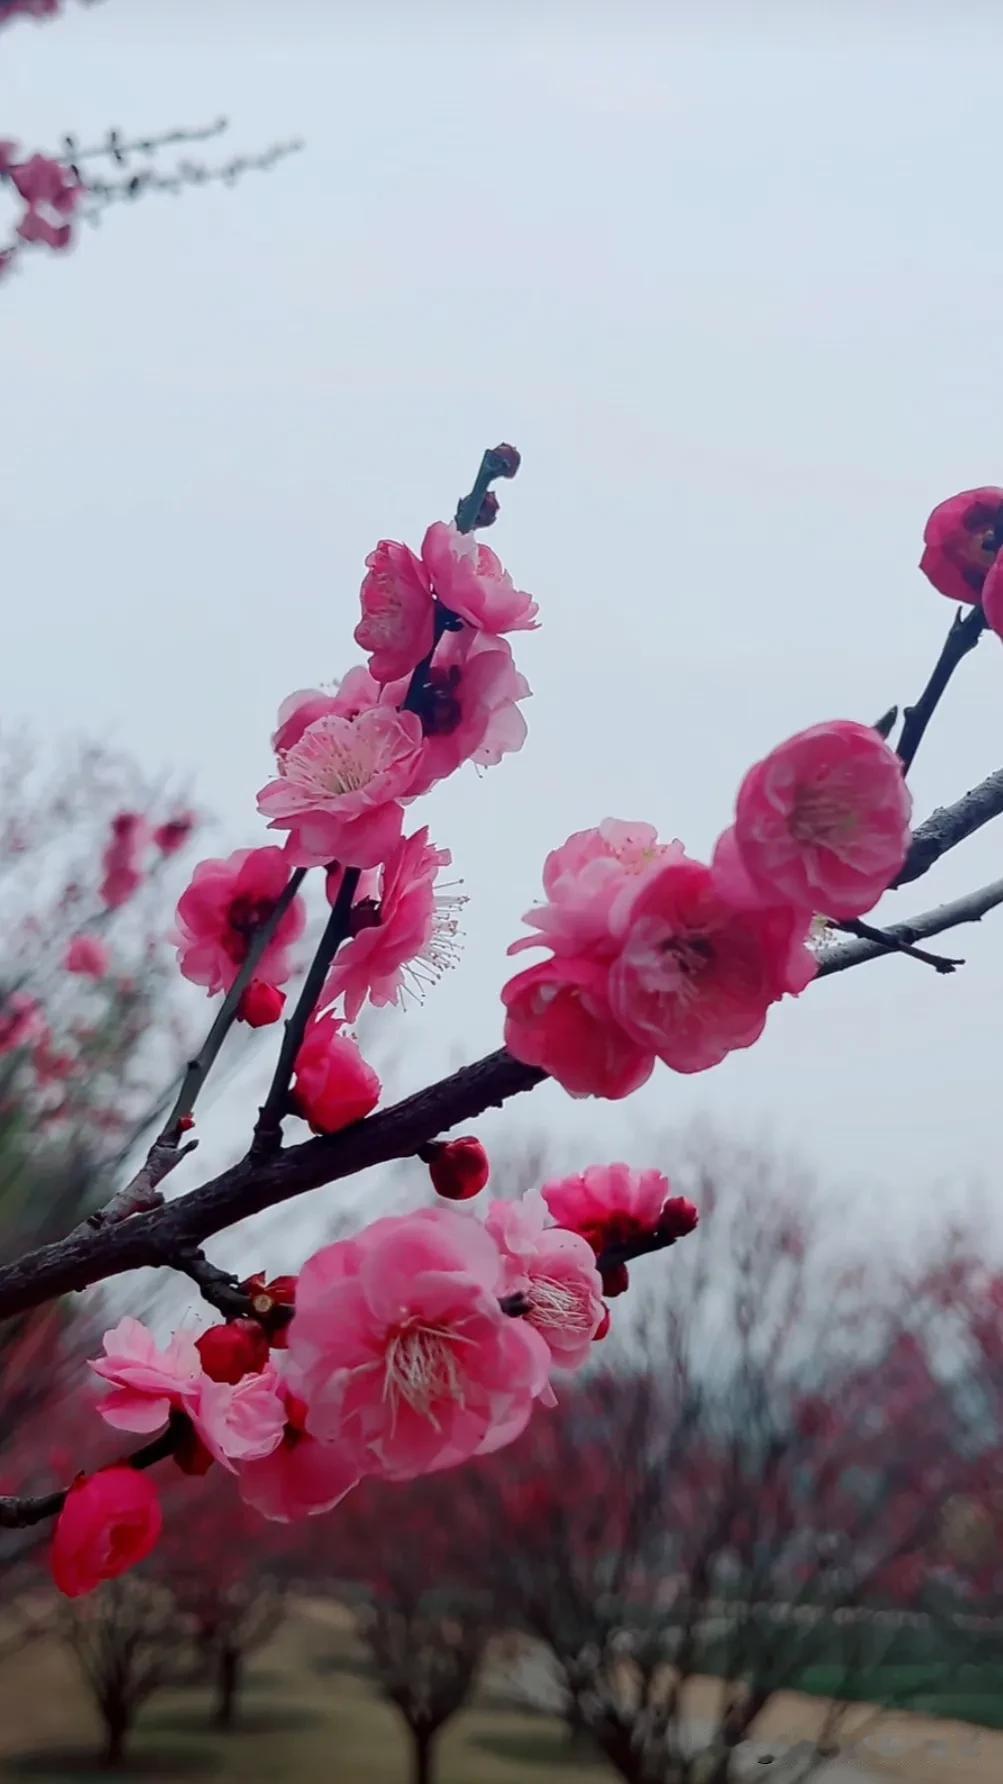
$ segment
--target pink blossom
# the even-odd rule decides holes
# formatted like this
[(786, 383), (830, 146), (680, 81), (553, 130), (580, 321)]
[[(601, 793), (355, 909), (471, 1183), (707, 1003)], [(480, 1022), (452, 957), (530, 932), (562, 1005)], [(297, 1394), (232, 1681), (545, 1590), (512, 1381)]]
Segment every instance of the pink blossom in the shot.
[(374, 895), (376, 905), (372, 924), (359, 929), (337, 954), (320, 1002), (325, 1006), (344, 993), (346, 1019), (354, 1021), (367, 997), (377, 1008), (400, 1002), (408, 982), (419, 988), (435, 981), (455, 960), (456, 909), (463, 899), (436, 893), (434, 883), (440, 868), (450, 864), (452, 855), (429, 844), (427, 827), (398, 842), (385, 860)]
[(382, 1088), (379, 1077), (363, 1058), (354, 1037), (341, 1033), (342, 1020), (328, 1014), (314, 1019), (309, 1025), (296, 1058), (294, 1096), (297, 1111), (317, 1133), (334, 1133), (367, 1115), (378, 1103)]
[(279, 776), (258, 793), (258, 806), (273, 828), (290, 830), (287, 856), (298, 865), (318, 865), (336, 859), (349, 866), (372, 867), (384, 859), (399, 837), (403, 815), (400, 799), (411, 791), (421, 751), (421, 725), (416, 715), (377, 708), (361, 711), (354, 720), (330, 713), (307, 726), (299, 740), (278, 757)]
[(654, 1048), (629, 1036), (613, 1018), (608, 995), (608, 967), (584, 956), (549, 959), (514, 976), (501, 991), (506, 1010), (504, 1043), (515, 1058), (551, 1074), (572, 1097), (597, 1096), (617, 1100), (631, 1094), (648, 1080), (654, 1067)]
[(998, 556), (985, 578), (982, 593), (982, 605), (985, 618), (989, 626), (998, 636), (1003, 637), (1003, 576), (1001, 572), (1000, 559)]
[(129, 1315), (103, 1335), (103, 1356), (90, 1362), (90, 1369), (110, 1386), (98, 1409), (105, 1421), (118, 1429), (146, 1435), (162, 1428), (172, 1411), (191, 1411), (196, 1406), (205, 1374), (195, 1342), (188, 1334), (176, 1333), (162, 1350), (147, 1327)]
[(237, 1485), (242, 1498), (265, 1518), (286, 1523), (329, 1511), (358, 1483), (358, 1470), (351, 1455), (341, 1444), (320, 1443), (305, 1430), (306, 1405), (285, 1389), (285, 1426), (281, 1443), (266, 1457), (237, 1465)]
[(37, 999), (22, 991), (14, 991), (7, 994), (0, 994), (0, 1056), (42, 1042), (48, 1032), (42, 1008)]
[(100, 895), (107, 908), (118, 908), (135, 894), (142, 882), (142, 859), (150, 839), (149, 826), (142, 815), (130, 812), (116, 814), (111, 823), (109, 838), (104, 851), (102, 861), (104, 876), (100, 889)]
[(988, 571), (996, 560), (1000, 542), (997, 534), (1003, 531), (1003, 488), (987, 486), (962, 492), (940, 503), (931, 513), (924, 531), (925, 548), (919, 566), (935, 588), (952, 600), (970, 604), (979, 603)]
[(636, 1169), (620, 1162), (607, 1166), (591, 1166), (584, 1172), (544, 1184), (540, 1194), (557, 1226), (581, 1236), (597, 1256), (609, 1248), (651, 1235), (660, 1228), (665, 1207), (672, 1194), (669, 1180), (656, 1169)]
[[(238, 850), (225, 859), (208, 859), (196, 865), (190, 884), (180, 898), (176, 914), (179, 969), (193, 983), (205, 986), (210, 994), (229, 989), (239, 975), (255, 933), (270, 916), (288, 884), (291, 870), (288, 853), (273, 845), (251, 850)], [(292, 970), (290, 951), (305, 927), (306, 913), (302, 899), (296, 896), (283, 915), (256, 968), (256, 974), (275, 987), (288, 979)]]
[(573, 1370), (584, 1362), (606, 1312), (602, 1299), (602, 1283), (590, 1244), (576, 1233), (548, 1225), (548, 1208), (539, 1192), (530, 1191), (518, 1201), (491, 1203), (485, 1225), (498, 1244), (504, 1259), (503, 1294), (520, 1294), (529, 1308), (524, 1317), (541, 1333), (557, 1366)]
[[(420, 699), (420, 711), (424, 741), (421, 762), (410, 791), (423, 793), (467, 760), (483, 767), (497, 765), (503, 755), (520, 749), (527, 735), (527, 724), (517, 704), (530, 695), (529, 684), (516, 669), (507, 640), (465, 629), (460, 632), (446, 631), (436, 648)], [(406, 691), (401, 683), (386, 690), (386, 698), (401, 699)]]
[(659, 862), (682, 853), (681, 843), (660, 843), (653, 825), (607, 818), (597, 827), (576, 833), (546, 858), (543, 876), (548, 902), (527, 912), (523, 920), (539, 931), (539, 935), (522, 937), (509, 947), (509, 954), (545, 944), (559, 955), (588, 954), (590, 958), (612, 958), (618, 946), (610, 924), (614, 906), (621, 893)]
[(368, 573), (361, 587), (362, 616), (353, 636), (361, 648), (371, 653), (369, 667), (371, 675), (380, 683), (392, 682), (409, 674), (432, 649), (434, 640), (434, 604), (429, 578), (423, 564), (409, 548), (394, 541), (382, 540), (367, 558)]
[(190, 812), (181, 812), (157, 826), (152, 832), (152, 840), (162, 854), (169, 856), (181, 849), (188, 840), (196, 824), (195, 816)]
[(96, 978), (102, 978), (108, 971), (110, 959), (107, 947), (96, 936), (81, 935), (71, 938), (64, 957), (64, 967), (69, 973)]
[(33, 245), (42, 244), (55, 251), (62, 251), (69, 247), (72, 239), (72, 228), (69, 222), (56, 222), (34, 207), (29, 206), (24, 212), (16, 228), (16, 234), (25, 242)]
[(549, 1395), (547, 1345), (529, 1322), (503, 1314), (498, 1298), (504, 1268), (496, 1242), (477, 1222), (439, 1204), (414, 1214), (380, 1219), (356, 1237), (327, 1246), (308, 1261), (299, 1278), (295, 1314), (289, 1333), (289, 1354), (303, 1385), (308, 1431), (321, 1440), (343, 1444), (359, 1470), (401, 1480), (453, 1465), (513, 1439), (527, 1424), (535, 1398)]
[(364, 665), (357, 665), (342, 678), (333, 692), (316, 689), (300, 690), (288, 696), (281, 704), (277, 717), (277, 726), (271, 740), (276, 755), (282, 756), (299, 741), (307, 727), (320, 718), (332, 715), (353, 718), (379, 703), (381, 688)]
[(902, 867), (910, 841), (911, 801), (898, 757), (871, 727), (850, 721), (833, 721), (812, 727), (786, 740), (748, 772), (738, 794), (733, 844), (726, 838), (713, 862), (718, 883), (735, 902), (746, 903), (747, 884), (732, 877), (735, 853), (762, 902), (786, 903), (841, 919), (860, 916), (872, 908)]
[(650, 1047), (674, 1070), (690, 1073), (715, 1065), (731, 1051), (751, 1045), (763, 1031), (769, 1006), (786, 993), (799, 993), (813, 976), (817, 966), (807, 947), (810, 913), (791, 909), (737, 910), (722, 894), (711, 869), (683, 856), (670, 860), (640, 881), (636, 892), (614, 918), (624, 940), (609, 973), (609, 999), (614, 1016), (636, 1043)]
[(82, 194), (81, 184), (70, 168), (49, 157), (37, 153), (24, 162), (10, 165), (7, 175), (27, 205), (47, 207), (64, 216), (71, 215)]
[(438, 522), (428, 528), (422, 546), (422, 560), (441, 603), (475, 629), (492, 634), (535, 628), (538, 608), (531, 596), (516, 588), (494, 552), (471, 533), (461, 534), (454, 525)]
[(128, 1466), (115, 1466), (78, 1479), (69, 1490), (54, 1532), (51, 1560), (54, 1583), (65, 1596), (73, 1598), (87, 1594), (105, 1581), (118, 1577), (150, 1555), (162, 1530), (162, 1515), (156, 1488), (147, 1476)]
[(219, 1382), (203, 1374), (192, 1418), (198, 1435), (214, 1458), (233, 1473), (238, 1463), (255, 1461), (270, 1455), (283, 1440), (286, 1420), (285, 1408), (274, 1369), (269, 1368), (261, 1372), (247, 1374), (235, 1383)]

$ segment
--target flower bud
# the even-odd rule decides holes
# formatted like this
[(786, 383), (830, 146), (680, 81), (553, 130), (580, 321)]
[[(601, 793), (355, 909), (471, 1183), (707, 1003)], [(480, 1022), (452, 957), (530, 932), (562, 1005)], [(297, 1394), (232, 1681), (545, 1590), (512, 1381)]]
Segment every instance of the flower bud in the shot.
[(473, 1136), (465, 1136), (446, 1143), (434, 1143), (423, 1149), (420, 1155), (428, 1165), (432, 1183), (436, 1193), (450, 1200), (466, 1200), (478, 1194), (487, 1184), (490, 1174), (490, 1166), (487, 1154), (479, 1140)]
[(195, 1341), (206, 1374), (214, 1381), (235, 1385), (247, 1375), (260, 1373), (268, 1362), (269, 1348), (267, 1335), (258, 1320), (240, 1318), (211, 1328)]
[(254, 1029), (274, 1023), (281, 1017), (286, 1000), (285, 993), (263, 980), (253, 979), (244, 990), (237, 1009), (237, 1018)]

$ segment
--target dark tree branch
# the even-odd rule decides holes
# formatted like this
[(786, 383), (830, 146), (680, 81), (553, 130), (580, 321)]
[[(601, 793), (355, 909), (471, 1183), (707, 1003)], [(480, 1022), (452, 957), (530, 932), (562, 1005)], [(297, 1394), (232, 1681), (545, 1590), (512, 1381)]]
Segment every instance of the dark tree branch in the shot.
[(888, 926), (880, 943), (863, 939), (833, 945), (822, 953), (818, 977), (825, 977), (871, 960), (888, 957), (887, 939), (910, 945), (925, 938), (967, 923), (980, 921), (989, 911), (1003, 904), (1003, 880), (998, 880), (980, 889), (901, 924)]
[(951, 805), (939, 808), (915, 831), (904, 867), (893, 884), (894, 889), (923, 877), (941, 857), (995, 818), (1003, 813), (1003, 768), (993, 773)]
[(335, 902), (292, 1015), (286, 1022), (283, 1039), (272, 1080), (255, 1127), (251, 1150), (252, 1158), (262, 1157), (281, 1144), (281, 1123), (288, 1110), (289, 1085), (308, 1022), (320, 997), (329, 968), (337, 950), (350, 933), (352, 903), (359, 883), (360, 869), (345, 869)]
[(965, 961), (954, 957), (943, 956), (914, 946), (887, 930), (876, 927), (857, 919), (849, 919), (832, 924), (834, 928), (846, 934), (872, 943), (883, 952), (899, 953), (931, 966), (940, 974), (951, 974)]
[(250, 1296), (241, 1289), (236, 1276), (211, 1264), (200, 1248), (175, 1252), (172, 1266), (196, 1284), (204, 1300), (218, 1311), (226, 1320), (255, 1317)]
[(974, 648), (987, 624), (981, 607), (976, 606), (965, 614), (957, 613), (927, 684), (915, 704), (905, 709), (902, 729), (897, 750), (905, 774), (910, 769), (927, 728), (955, 670), (966, 655)]
[[(45, 1495), (34, 1497), (0, 1496), (0, 1528), (25, 1528), (57, 1516), (65, 1502), (69, 1488), (64, 1488)], [(153, 1466), (174, 1454), (189, 1427), (187, 1419), (182, 1416), (174, 1415), (163, 1433), (125, 1459), (126, 1465), (142, 1470)]]

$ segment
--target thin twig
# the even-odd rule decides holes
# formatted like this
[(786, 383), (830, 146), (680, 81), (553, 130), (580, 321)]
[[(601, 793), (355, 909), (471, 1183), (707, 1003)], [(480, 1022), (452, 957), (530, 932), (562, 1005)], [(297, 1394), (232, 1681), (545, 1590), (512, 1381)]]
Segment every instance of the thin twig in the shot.
[[(70, 1489), (64, 1488), (42, 1496), (0, 1496), (0, 1528), (26, 1528), (56, 1516), (62, 1509)], [(184, 1415), (173, 1415), (164, 1432), (123, 1460), (122, 1464), (140, 1470), (144, 1470), (173, 1455), (190, 1425)]]
[(915, 704), (905, 709), (902, 729), (897, 750), (904, 772), (908, 774), (926, 730), (955, 670), (963, 659), (977, 644), (987, 624), (981, 607), (976, 606), (966, 614), (957, 613), (927, 684)]
[(283, 1039), (272, 1080), (255, 1127), (251, 1149), (251, 1157), (259, 1157), (275, 1149), (281, 1143), (281, 1123), (288, 1110), (289, 1085), (306, 1028), (322, 992), (329, 968), (338, 949), (350, 933), (352, 904), (360, 880), (360, 869), (345, 869), (332, 910), (292, 1015), (286, 1022)]
[(932, 967), (940, 974), (951, 974), (959, 966), (964, 964), (963, 959), (940, 955), (914, 946), (887, 930), (870, 925), (858, 919), (847, 919), (831, 924), (834, 928), (844, 933), (873, 943), (882, 950), (892, 953), (900, 953)]
[(199, 1248), (173, 1250), (165, 1259), (168, 1266), (185, 1275), (196, 1284), (203, 1299), (227, 1320), (253, 1317), (253, 1308), (250, 1296), (241, 1289), (236, 1276), (211, 1264)]
[(1003, 878), (973, 892), (900, 924), (890, 926), (884, 931), (881, 944), (867, 940), (856, 940), (833, 945), (821, 952), (818, 977), (824, 977), (875, 959), (888, 957), (887, 939), (897, 939), (910, 945), (923, 939), (970, 922), (980, 921), (987, 913), (1003, 904)]
[(904, 867), (892, 884), (897, 888), (923, 877), (941, 857), (995, 818), (1003, 814), (1003, 768), (993, 773), (951, 805), (939, 808), (914, 832)]

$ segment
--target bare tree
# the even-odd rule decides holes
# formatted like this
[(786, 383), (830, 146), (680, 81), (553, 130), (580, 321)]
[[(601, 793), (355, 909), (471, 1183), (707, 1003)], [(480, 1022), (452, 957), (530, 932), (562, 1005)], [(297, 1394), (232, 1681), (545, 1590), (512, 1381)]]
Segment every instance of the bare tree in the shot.
[(121, 1767), (126, 1760), (128, 1738), (141, 1708), (158, 1688), (181, 1677), (192, 1634), (190, 1620), (179, 1611), (172, 1592), (149, 1578), (136, 1575), (108, 1583), (92, 1596), (75, 1602), (64, 1611), (63, 1633), (104, 1727), (103, 1763), (110, 1768)]

